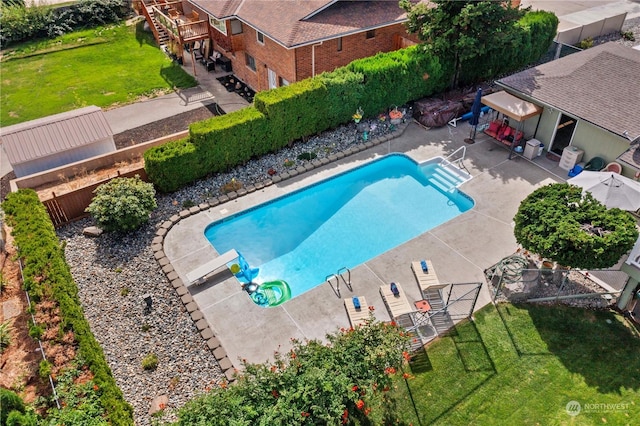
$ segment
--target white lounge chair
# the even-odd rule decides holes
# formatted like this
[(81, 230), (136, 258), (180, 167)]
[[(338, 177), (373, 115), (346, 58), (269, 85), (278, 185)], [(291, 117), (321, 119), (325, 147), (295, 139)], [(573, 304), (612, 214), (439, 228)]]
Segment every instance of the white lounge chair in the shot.
[(441, 284), (430, 260), (426, 260), (427, 272), (423, 271), (420, 261), (411, 262), (411, 266), (417, 281), (422, 292), (431, 287), (441, 288), (447, 286)]
[(188, 281), (188, 285), (200, 284), (206, 280), (207, 276), (239, 257), (238, 252), (234, 249), (232, 249), (187, 273), (186, 277)]
[(380, 286), (380, 293), (392, 319), (394, 319), (402, 315), (416, 310), (410, 304), (404, 291), (398, 283), (395, 284), (398, 290), (398, 296), (394, 295), (389, 285)]
[(354, 305), (353, 298), (344, 299), (345, 306), (350, 323), (352, 327), (356, 327), (359, 325), (365, 324), (369, 316), (369, 311), (367, 303), (364, 296), (358, 296), (357, 298), (361, 307), (357, 309)]

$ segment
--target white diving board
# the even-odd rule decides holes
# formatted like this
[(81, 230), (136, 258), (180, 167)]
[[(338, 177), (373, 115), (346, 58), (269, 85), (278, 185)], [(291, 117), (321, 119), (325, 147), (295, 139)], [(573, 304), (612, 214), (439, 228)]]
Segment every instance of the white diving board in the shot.
[(235, 249), (231, 249), (208, 262), (187, 273), (186, 277), (188, 281), (188, 285), (198, 284), (204, 282), (206, 277), (228, 263), (238, 258), (239, 254)]

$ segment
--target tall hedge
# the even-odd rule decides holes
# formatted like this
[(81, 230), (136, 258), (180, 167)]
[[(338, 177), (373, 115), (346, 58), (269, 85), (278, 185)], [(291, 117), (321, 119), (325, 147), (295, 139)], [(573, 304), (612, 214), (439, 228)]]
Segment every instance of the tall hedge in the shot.
[(358, 107), (362, 107), (367, 115), (373, 116), (393, 105), (401, 105), (411, 100), (430, 95), (445, 88), (445, 71), (437, 59), (426, 55), (417, 46), (395, 52), (379, 54), (375, 58), (359, 60), (346, 67), (289, 85), (258, 93), (254, 99), (254, 105), (229, 114), (194, 123), (190, 127), (190, 138), (168, 143), (145, 151), (145, 169), (150, 180), (163, 192), (173, 191), (186, 184), (211, 174), (224, 171), (270, 152), (274, 152), (296, 140), (335, 127), (348, 121)]
[(463, 64), (460, 79), (460, 84), (467, 85), (483, 80), (506, 74), (520, 69), (539, 60), (548, 50), (557, 32), (558, 19), (553, 13), (544, 11), (537, 11), (527, 13), (517, 21), (510, 32), (498, 37), (493, 45), (489, 46), (486, 54), (469, 62)]
[[(358, 107), (362, 107), (366, 116), (373, 116), (394, 106), (442, 92), (447, 86), (454, 69), (453, 64), (428, 54), (422, 44), (357, 60), (344, 67), (290, 85), (258, 93), (254, 99), (254, 106), (223, 116), (210, 119), (190, 125), (190, 139), (172, 142), (145, 152), (145, 168), (149, 177), (161, 191), (173, 191), (184, 185), (213, 173), (224, 171), (248, 161), (252, 158), (276, 151), (295, 140), (332, 128), (349, 121)], [(468, 84), (510, 71), (537, 60), (547, 49), (555, 34), (558, 19), (549, 12), (529, 12), (519, 21), (512, 33), (504, 35), (488, 54), (466, 67), (461, 78)]]
[(403, 49), (386, 53), (380, 53), (372, 57), (355, 60), (345, 67), (350, 71), (363, 75), (363, 89), (359, 102), (365, 111), (365, 115), (375, 115), (395, 105), (403, 105), (409, 101), (432, 95), (445, 89), (450, 70), (443, 67), (438, 59), (426, 53), (421, 45), (416, 45)]
[(266, 117), (252, 106), (234, 112), (195, 123), (190, 126), (190, 137), (151, 148), (144, 153), (145, 169), (150, 180), (163, 192), (170, 192), (211, 173), (224, 172), (236, 165), (246, 163), (252, 158), (281, 148), (283, 144), (275, 140), (268, 132)]
[(254, 99), (255, 108), (266, 116), (269, 122), (269, 129), (270, 137), (278, 141), (289, 143), (306, 136), (326, 130), (332, 124), (329, 117), (324, 114), (327, 95), (326, 87), (320, 79), (309, 78), (291, 85), (282, 87), (275, 90), (270, 90), (257, 93)]
[(18, 254), (23, 261), (24, 286), (35, 302), (45, 294), (51, 294), (59, 306), (62, 319), (61, 326), (66, 331), (72, 330), (79, 347), (79, 353), (93, 374), (95, 383), (101, 388), (101, 404), (107, 413), (110, 424), (128, 426), (133, 424), (132, 408), (124, 399), (121, 391), (116, 384), (101, 347), (95, 338), (85, 317), (78, 296), (78, 288), (74, 282), (53, 226), (45, 208), (34, 191), (29, 189), (22, 189), (8, 195), (2, 207), (7, 215), (8, 223), (13, 227), (12, 234), (18, 247)]

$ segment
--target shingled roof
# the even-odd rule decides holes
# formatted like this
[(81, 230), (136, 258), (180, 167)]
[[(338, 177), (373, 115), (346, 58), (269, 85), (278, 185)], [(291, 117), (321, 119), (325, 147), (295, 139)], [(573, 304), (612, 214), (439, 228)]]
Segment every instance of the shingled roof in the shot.
[(622, 137), (628, 136), (633, 139), (640, 136), (640, 121), (638, 117), (637, 109), (640, 104), (640, 51), (609, 42), (521, 72), (499, 80), (498, 84), (508, 89), (527, 95), (534, 100), (568, 113)]
[(349, 0), (215, 0), (188, 0), (192, 3), (219, 19), (234, 17), (255, 28), (284, 47), (293, 48), (330, 39), (406, 21), (406, 13), (398, 5), (397, 0), (365, 0), (361, 1)]

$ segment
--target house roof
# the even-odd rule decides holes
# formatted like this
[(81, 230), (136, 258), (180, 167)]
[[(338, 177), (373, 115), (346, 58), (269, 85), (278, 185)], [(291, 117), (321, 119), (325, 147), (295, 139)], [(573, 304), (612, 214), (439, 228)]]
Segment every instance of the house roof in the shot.
[(350, 34), (406, 21), (406, 13), (398, 5), (396, 0), (287, 0), (191, 0), (189, 1), (219, 19), (235, 17), (258, 30), (285, 47), (292, 48)]
[(620, 136), (634, 138), (640, 136), (640, 121), (636, 112), (640, 101), (640, 79), (637, 74), (640, 67), (640, 52), (616, 43), (610, 42), (553, 61), (504, 78), (498, 81), (501, 86), (526, 95), (532, 99), (563, 111)]
[(0, 128), (0, 140), (10, 162), (13, 166), (39, 158), (50, 156), (56, 153), (66, 151), (98, 141), (114, 135), (100, 107), (91, 106), (14, 125)]

